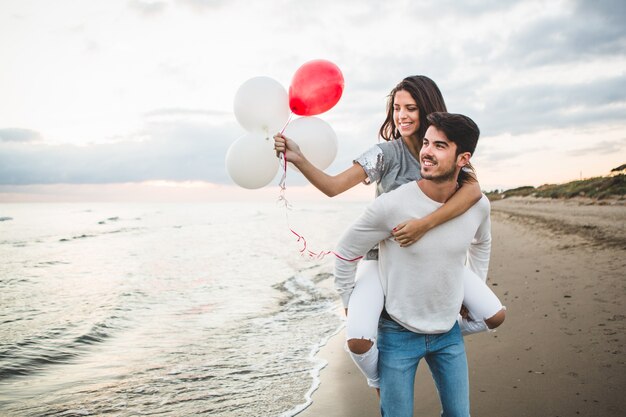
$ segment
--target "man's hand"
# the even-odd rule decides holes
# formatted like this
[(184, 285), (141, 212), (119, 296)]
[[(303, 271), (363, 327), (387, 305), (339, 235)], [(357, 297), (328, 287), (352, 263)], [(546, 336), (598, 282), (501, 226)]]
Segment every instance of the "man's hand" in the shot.
[(463, 318), (467, 319), (471, 319), (469, 317), (469, 310), (463, 305), (462, 305), (460, 310), (460, 314)]
[(286, 137), (282, 133), (277, 133), (274, 137), (274, 148), (276, 152), (277, 157), (280, 157), (280, 153), (285, 153), (287, 161), (295, 164), (296, 165), (303, 160), (303, 155), (298, 145), (292, 140)]
[(422, 219), (412, 219), (399, 224), (392, 230), (392, 234), (401, 247), (409, 246), (421, 238), (430, 228), (427, 223), (427, 222)]

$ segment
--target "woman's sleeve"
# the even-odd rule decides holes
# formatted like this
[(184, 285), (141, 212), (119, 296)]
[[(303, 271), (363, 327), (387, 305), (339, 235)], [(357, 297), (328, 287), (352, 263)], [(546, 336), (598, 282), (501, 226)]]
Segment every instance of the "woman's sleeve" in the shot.
[(369, 184), (378, 182), (381, 179), (384, 167), (384, 154), (382, 150), (379, 146), (375, 145), (366, 151), (352, 162), (359, 164), (363, 168), (366, 173), (367, 177), (364, 181), (365, 184)]

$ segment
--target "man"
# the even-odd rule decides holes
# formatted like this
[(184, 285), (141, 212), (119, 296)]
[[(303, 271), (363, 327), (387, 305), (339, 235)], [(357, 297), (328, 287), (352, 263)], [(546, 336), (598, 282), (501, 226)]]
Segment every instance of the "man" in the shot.
[(467, 175), (462, 169), (471, 169), (470, 158), (475, 149), (480, 130), (471, 119), (463, 115), (444, 113), (431, 113), (427, 118), (430, 125), (424, 137), (420, 157), (422, 179), (402, 186), (377, 198), (344, 234), (339, 243), (337, 251), (342, 257), (336, 259), (335, 270), (336, 285), (346, 308), (355, 280), (356, 263), (343, 259), (352, 259), (363, 254), (376, 243), (380, 242), (380, 258), (379, 263), (381, 282), (385, 296), (385, 308), (380, 322), (378, 339), (381, 410), (383, 416), (394, 417), (413, 416), (414, 376), (420, 359), (425, 358), (430, 368), (440, 396), (444, 416), (469, 416), (469, 382), (466, 356), (462, 337), (457, 320), (463, 297), (463, 275), (467, 262), (474, 270), (487, 272), (490, 251), (490, 235), (489, 202), (485, 196), (465, 213), (431, 230), (419, 241), (408, 247), (402, 247), (389, 235), (393, 227), (408, 218), (423, 217), (441, 206), (456, 192), (458, 176)]

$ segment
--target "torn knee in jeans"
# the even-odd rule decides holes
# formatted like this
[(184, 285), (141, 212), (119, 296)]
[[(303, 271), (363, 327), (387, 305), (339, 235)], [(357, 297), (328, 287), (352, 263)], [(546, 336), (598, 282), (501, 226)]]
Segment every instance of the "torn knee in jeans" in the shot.
[(372, 348), (373, 342), (368, 339), (362, 338), (360, 339), (349, 339), (347, 342), (348, 349), (353, 353), (358, 354), (363, 354), (367, 352)]

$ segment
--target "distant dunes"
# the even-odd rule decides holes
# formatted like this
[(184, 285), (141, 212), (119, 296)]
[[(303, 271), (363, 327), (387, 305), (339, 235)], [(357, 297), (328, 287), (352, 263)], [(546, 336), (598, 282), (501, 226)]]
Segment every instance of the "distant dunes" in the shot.
[(529, 186), (525, 186), (507, 190), (496, 190), (485, 193), (491, 201), (498, 200), (510, 197), (522, 197), (557, 198), (566, 199), (576, 197), (585, 197), (598, 200), (609, 199), (624, 199), (626, 192), (626, 163), (612, 170), (610, 175), (601, 177), (597, 177), (560, 184), (547, 184), (537, 187)]

